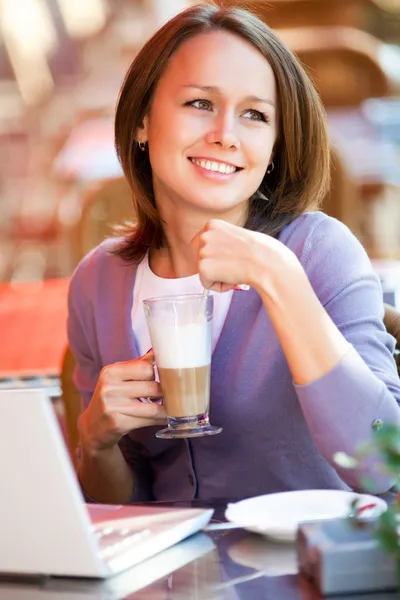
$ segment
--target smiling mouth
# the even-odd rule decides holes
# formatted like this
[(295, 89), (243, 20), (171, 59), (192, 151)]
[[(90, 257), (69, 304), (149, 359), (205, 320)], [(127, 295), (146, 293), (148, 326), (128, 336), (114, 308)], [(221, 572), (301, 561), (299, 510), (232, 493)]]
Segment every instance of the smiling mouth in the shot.
[(243, 169), (242, 168), (229, 164), (223, 162), (207, 160), (208, 159), (198, 159), (191, 157), (188, 159), (194, 164), (208, 171), (218, 173), (230, 175)]

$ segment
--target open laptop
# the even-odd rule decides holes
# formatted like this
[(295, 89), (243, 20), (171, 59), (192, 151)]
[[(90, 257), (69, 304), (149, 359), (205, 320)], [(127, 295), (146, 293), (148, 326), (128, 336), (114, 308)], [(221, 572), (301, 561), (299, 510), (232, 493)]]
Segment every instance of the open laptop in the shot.
[(0, 395), (0, 529), (2, 541), (0, 545), (0, 573), (106, 578), (141, 562), (204, 528), (212, 517), (213, 509), (185, 509), (145, 506), (87, 505), (84, 501), (51, 401), (46, 394), (40, 391), (1, 390)]

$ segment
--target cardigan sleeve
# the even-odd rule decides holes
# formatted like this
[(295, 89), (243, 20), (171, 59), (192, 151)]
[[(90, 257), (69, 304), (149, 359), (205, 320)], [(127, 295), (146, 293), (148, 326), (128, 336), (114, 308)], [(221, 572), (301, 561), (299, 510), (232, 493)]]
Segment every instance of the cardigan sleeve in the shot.
[(303, 265), (316, 294), (333, 321), (349, 343), (348, 351), (341, 361), (327, 374), (315, 381), (303, 386), (295, 385), (295, 389), (311, 434), (320, 452), (335, 468), (346, 483), (356, 490), (365, 487), (366, 475), (375, 492), (385, 491), (393, 483), (382, 472), (378, 457), (371, 454), (370, 461), (353, 470), (342, 469), (335, 464), (333, 457), (336, 452), (345, 452), (353, 457), (362, 443), (371, 441), (374, 424), (380, 422), (400, 424), (400, 382), (393, 356), (395, 341), (386, 331), (382, 320), (384, 312), (381, 285), (362, 246), (349, 230), (339, 222), (332, 219), (322, 221), (310, 237), (304, 250)]
[[(81, 395), (82, 401), (82, 411), (88, 406), (94, 392), (100, 372), (103, 366), (97, 342), (96, 325), (92, 295), (101, 292), (98, 284), (104, 251), (100, 246), (89, 254), (78, 266), (73, 275), (70, 282), (68, 298), (68, 322), (67, 327), (69, 344), (76, 361), (74, 376), (74, 382)], [(126, 461), (134, 473), (135, 483), (132, 495), (128, 503), (151, 500), (151, 470), (148, 460), (144, 457), (143, 447), (126, 434), (119, 442), (119, 446)], [(82, 489), (86, 502), (96, 502), (86, 492)]]

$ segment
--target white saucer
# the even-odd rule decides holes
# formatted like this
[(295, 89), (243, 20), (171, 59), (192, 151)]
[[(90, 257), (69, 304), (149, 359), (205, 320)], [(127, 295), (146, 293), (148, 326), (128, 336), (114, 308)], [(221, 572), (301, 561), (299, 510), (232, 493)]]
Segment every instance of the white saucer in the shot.
[(359, 507), (374, 504), (374, 508), (363, 511), (363, 517), (374, 517), (379, 515), (387, 509), (387, 503), (382, 499), (371, 495), (335, 490), (300, 490), (302, 491), (285, 492), (254, 497), (229, 505), (225, 513), (227, 520), (249, 531), (262, 534), (276, 540), (289, 542), (294, 541), (299, 523), (309, 521), (322, 519), (341, 518), (349, 516), (352, 502), (356, 497), (359, 501)]

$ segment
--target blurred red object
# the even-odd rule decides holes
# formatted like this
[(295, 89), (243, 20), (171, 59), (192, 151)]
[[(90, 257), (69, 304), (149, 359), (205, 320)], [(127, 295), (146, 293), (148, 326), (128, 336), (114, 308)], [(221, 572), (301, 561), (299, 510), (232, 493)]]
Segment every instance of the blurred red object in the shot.
[(22, 283), (0, 283), (0, 330), (1, 334), (0, 355), (0, 377), (30, 376), (43, 375), (58, 375), (61, 370), (61, 361), (67, 342), (66, 324), (67, 320), (67, 295), (69, 279), (57, 279)]

